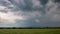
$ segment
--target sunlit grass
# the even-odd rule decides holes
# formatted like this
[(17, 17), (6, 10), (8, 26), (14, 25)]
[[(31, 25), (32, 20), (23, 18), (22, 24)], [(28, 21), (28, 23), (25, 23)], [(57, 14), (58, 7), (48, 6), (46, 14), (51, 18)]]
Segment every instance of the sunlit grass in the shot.
[(0, 29), (0, 34), (60, 34), (60, 29)]

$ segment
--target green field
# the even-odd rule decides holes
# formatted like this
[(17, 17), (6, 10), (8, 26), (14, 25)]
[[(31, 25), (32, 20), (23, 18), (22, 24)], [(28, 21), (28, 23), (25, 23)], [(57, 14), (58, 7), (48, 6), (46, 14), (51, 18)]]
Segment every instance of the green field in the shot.
[(0, 34), (60, 34), (60, 29), (0, 29)]

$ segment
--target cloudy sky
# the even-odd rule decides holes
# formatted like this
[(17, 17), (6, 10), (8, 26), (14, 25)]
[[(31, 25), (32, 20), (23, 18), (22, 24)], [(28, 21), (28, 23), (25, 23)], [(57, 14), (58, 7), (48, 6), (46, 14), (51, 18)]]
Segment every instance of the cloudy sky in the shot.
[(0, 27), (60, 27), (60, 0), (0, 0)]

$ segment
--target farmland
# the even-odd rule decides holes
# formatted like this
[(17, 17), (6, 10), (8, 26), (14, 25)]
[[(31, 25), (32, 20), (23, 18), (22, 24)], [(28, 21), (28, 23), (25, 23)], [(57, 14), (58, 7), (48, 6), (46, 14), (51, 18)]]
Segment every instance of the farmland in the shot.
[(0, 34), (60, 34), (60, 29), (0, 29)]

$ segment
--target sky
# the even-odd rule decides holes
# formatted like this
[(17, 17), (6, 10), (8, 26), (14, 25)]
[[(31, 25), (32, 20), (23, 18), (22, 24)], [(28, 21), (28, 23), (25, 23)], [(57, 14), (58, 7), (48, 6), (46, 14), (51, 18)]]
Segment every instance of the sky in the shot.
[(0, 27), (60, 27), (60, 0), (0, 0)]

